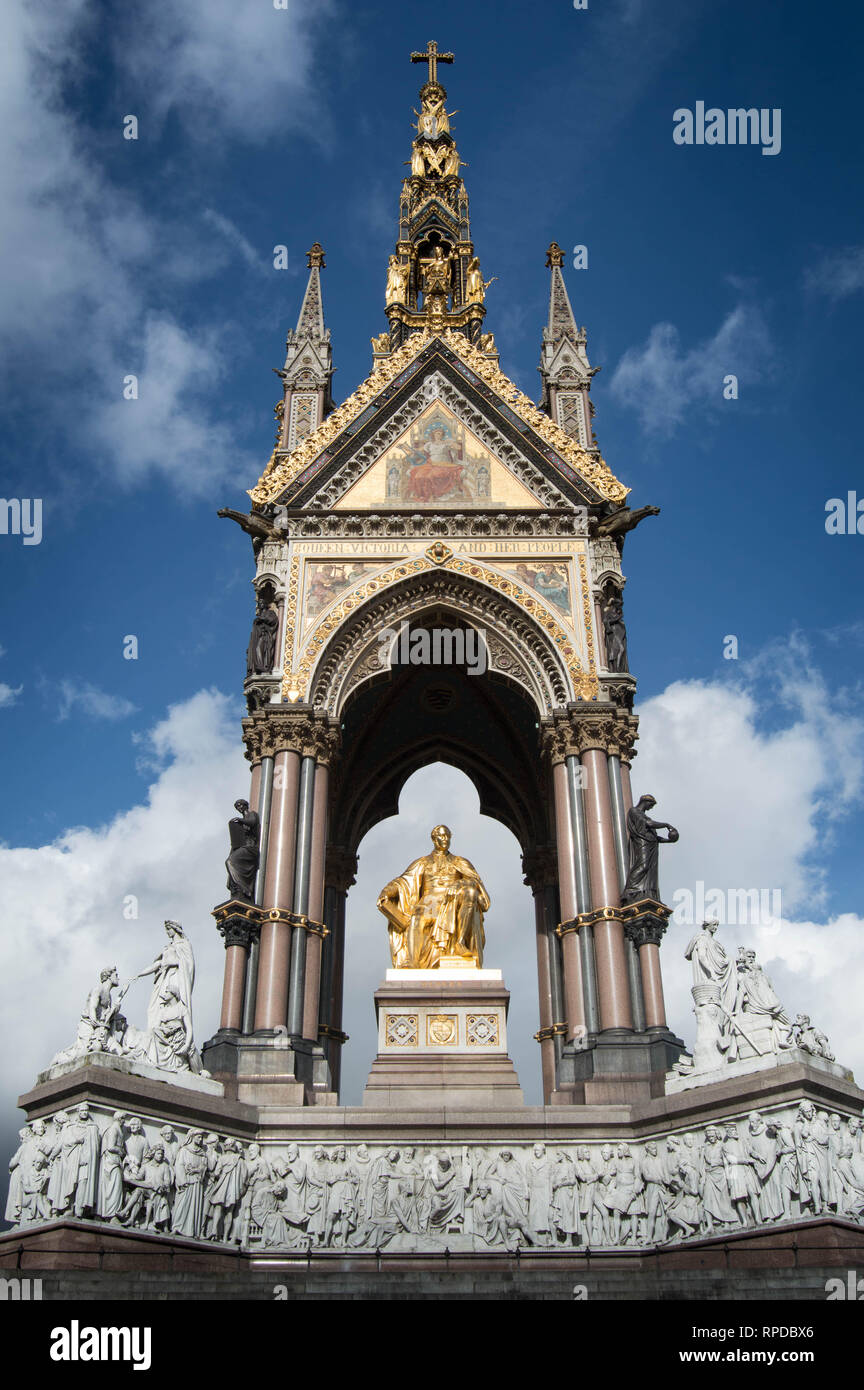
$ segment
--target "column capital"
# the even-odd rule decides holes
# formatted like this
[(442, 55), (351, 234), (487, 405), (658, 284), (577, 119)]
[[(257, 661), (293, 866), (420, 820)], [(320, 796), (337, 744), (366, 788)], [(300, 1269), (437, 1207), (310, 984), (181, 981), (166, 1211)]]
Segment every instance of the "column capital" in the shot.
[(576, 756), (593, 749), (599, 749), (630, 762), (635, 755), (634, 745), (638, 735), (638, 718), (617, 706), (599, 707), (595, 705), (588, 709), (571, 709), (557, 711), (542, 721), (540, 734), (542, 751), (548, 756), (553, 766), (570, 756)]
[(254, 905), (237, 900), (230, 900), (216, 907), (212, 914), (215, 918), (218, 931), (222, 935), (226, 949), (231, 946), (240, 946), (248, 949), (252, 941), (258, 938), (260, 930), (260, 909)]
[(650, 944), (659, 946), (671, 915), (671, 909), (664, 904), (649, 898), (644, 898), (618, 909), (618, 915), (624, 926), (625, 934), (637, 948)]
[(253, 763), (264, 757), (287, 751), (314, 758), (318, 765), (330, 766), (342, 745), (339, 723), (321, 711), (305, 707), (278, 705), (265, 705), (251, 713), (242, 723), (247, 758)]
[(341, 846), (331, 844), (327, 846), (325, 864), (325, 882), (340, 893), (347, 893), (348, 889), (356, 882), (356, 873), (358, 865), (357, 856)]
[(548, 758), (552, 766), (562, 762), (569, 756), (578, 756), (581, 751), (576, 730), (578, 720), (569, 710), (555, 710), (552, 715), (544, 718), (540, 725), (540, 739), (542, 754)]
[(535, 893), (547, 886), (556, 884), (558, 870), (557, 853), (553, 846), (541, 846), (522, 855), (523, 877), (527, 886)]

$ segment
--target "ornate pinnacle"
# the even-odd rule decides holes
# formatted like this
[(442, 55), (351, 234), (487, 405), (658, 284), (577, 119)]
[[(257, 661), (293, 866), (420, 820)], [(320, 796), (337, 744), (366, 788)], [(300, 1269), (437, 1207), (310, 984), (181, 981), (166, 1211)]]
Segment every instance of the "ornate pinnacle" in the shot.
[(320, 243), (316, 241), (307, 254), (307, 265), (310, 269), (315, 268), (325, 268), (325, 262), (323, 249)]
[(563, 267), (564, 261), (564, 252), (557, 242), (552, 241), (547, 251), (545, 264), (547, 268)]

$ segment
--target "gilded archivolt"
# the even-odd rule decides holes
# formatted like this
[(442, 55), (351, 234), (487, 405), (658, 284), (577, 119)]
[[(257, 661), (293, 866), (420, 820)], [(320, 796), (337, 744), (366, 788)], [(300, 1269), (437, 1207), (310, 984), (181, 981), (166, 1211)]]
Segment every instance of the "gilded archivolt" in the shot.
[(324, 616), (296, 657), (294, 653), (299, 585), (299, 555), (292, 556), (286, 605), (285, 666), (283, 680), (283, 698), (295, 701), (304, 698), (313, 669), (330, 638), (350, 614), (374, 595), (425, 571), (437, 569), (468, 577), (504, 595), (545, 632), (557, 650), (569, 677), (572, 699), (596, 700), (598, 687), (592, 625), (592, 606), (587, 583), (587, 568), (584, 556), (578, 556), (586, 653), (584, 657), (577, 650), (573, 634), (567, 632), (546, 603), (538, 594), (473, 558), (454, 554), (443, 547), (441, 560), (431, 546), (425, 555), (405, 558), (354, 589)]
[(274, 450), (263, 475), (249, 495), (257, 508), (276, 501), (289, 485), (400, 375), (435, 336), (445, 343), (470, 371), (487, 384), (510, 409), (607, 500), (619, 504), (624, 502), (629, 490), (616, 479), (598, 453), (583, 449), (507, 378), (489, 357), (473, 346), (460, 334), (447, 330), (435, 335), (424, 330), (413, 333), (409, 340), (367, 378), (358, 389), (295, 449), (289, 453)]
[[(590, 601), (584, 600), (583, 613), (586, 622), (587, 670), (575, 648), (573, 639), (556, 619), (548, 605), (536, 594), (475, 560), (459, 556), (454, 556), (445, 562), (446, 567), (480, 580), (503, 593), (527, 612), (549, 635), (561, 654), (563, 662), (571, 678), (575, 699), (596, 700), (598, 688), (590, 622)], [(580, 574), (584, 598), (585, 592), (585, 557), (581, 557)]]
[(446, 623), (448, 614), (466, 620), (485, 633), (491, 670), (506, 676), (524, 689), (542, 716), (573, 698), (560, 653), (533, 619), (512, 606), (506, 598), (471, 577), (452, 574), (438, 565), (412, 578), (383, 591), (352, 616), (334, 634), (316, 668), (310, 698), (313, 706), (325, 708), (334, 718), (342, 710), (349, 695), (365, 681), (382, 673), (380, 634), (386, 627), (397, 631), (402, 620), (410, 621), (418, 614), (434, 608)]

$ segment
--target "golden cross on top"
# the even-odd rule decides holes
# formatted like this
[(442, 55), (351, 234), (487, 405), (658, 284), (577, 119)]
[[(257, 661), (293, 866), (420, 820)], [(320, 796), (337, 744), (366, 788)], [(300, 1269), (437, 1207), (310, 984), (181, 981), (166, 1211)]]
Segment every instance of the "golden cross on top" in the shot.
[(453, 64), (455, 55), (451, 53), (439, 53), (436, 41), (428, 41), (426, 52), (413, 52), (410, 56), (411, 63), (428, 62), (429, 68), (429, 83), (437, 83), (437, 62)]

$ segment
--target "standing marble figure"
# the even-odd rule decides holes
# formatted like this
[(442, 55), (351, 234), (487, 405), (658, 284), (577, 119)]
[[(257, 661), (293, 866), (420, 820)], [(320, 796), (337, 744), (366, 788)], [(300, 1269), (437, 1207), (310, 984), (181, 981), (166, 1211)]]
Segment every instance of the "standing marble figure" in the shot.
[(154, 1065), (172, 1070), (202, 1072), (201, 1059), (193, 1040), (192, 1009), (191, 999), (195, 973), (192, 947), (179, 922), (164, 921), (168, 943), (152, 964), (132, 978), (137, 979), (153, 974), (154, 980), (147, 1011), (146, 1059)]
[(228, 877), (227, 886), (230, 897), (244, 901), (254, 902), (255, 883), (260, 857), (260, 820), (257, 812), (250, 810), (248, 802), (240, 799), (233, 804), (238, 815), (229, 821), (229, 830), (231, 849), (225, 864)]
[[(678, 831), (668, 823), (653, 821), (648, 813), (656, 804), (656, 798), (647, 794), (642, 796), (637, 804), (628, 811), (627, 820), (630, 855), (628, 876), (622, 892), (621, 901), (624, 905), (646, 898), (660, 901), (658, 875), (659, 843), (675, 843), (679, 837)], [(663, 837), (657, 832), (662, 829), (668, 830), (668, 837)]]
[(717, 940), (716, 935), (719, 925), (719, 919), (710, 919), (703, 922), (699, 930), (686, 947), (685, 957), (692, 965), (694, 986), (702, 986), (708, 984), (717, 984), (722, 998), (735, 988), (731, 972), (731, 963), (721, 942)]

